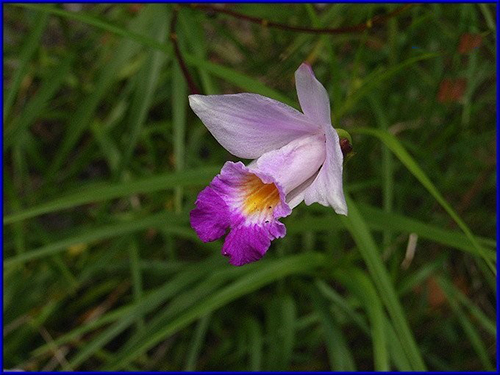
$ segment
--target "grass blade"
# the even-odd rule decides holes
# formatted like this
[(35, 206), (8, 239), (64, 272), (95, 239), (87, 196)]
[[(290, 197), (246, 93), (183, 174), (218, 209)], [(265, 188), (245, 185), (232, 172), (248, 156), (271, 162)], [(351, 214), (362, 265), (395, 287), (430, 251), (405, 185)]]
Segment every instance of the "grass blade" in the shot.
[[(174, 63), (173, 69), (172, 100), (172, 105), (173, 139), (174, 151), (175, 167), (176, 171), (182, 171), (184, 168), (185, 154), (186, 120), (187, 94), (187, 86), (181, 70), (178, 64)], [(178, 186), (175, 190), (175, 202), (176, 211), (180, 212), (182, 208), (183, 188)]]
[[(386, 333), (384, 327), (384, 322), (385, 316), (382, 304), (379, 296), (375, 288), (370, 280), (365, 273), (357, 269), (350, 269), (345, 271), (334, 271), (334, 277), (341, 281), (344, 285), (356, 295), (358, 299), (364, 306), (370, 321), (374, 360), (374, 367), (375, 371), (389, 371), (389, 358), (388, 354)], [(317, 286), (323, 289), (328, 288), (324, 282)]]
[(392, 134), (377, 129), (363, 128), (351, 129), (352, 133), (364, 134), (374, 136), (384, 143), (398, 158), (406, 167), (419, 181), (445, 210), (461, 229), (476, 249), (478, 254), (482, 257), (492, 272), (496, 275), (496, 269), (491, 258), (487, 256), (484, 249), (478, 242), (468, 227), (448, 203), (427, 176), (401, 144)]
[(107, 343), (122, 332), (135, 321), (138, 317), (142, 316), (179, 293), (196, 280), (206, 275), (206, 273), (218, 259), (212, 258), (191, 267), (191, 272), (186, 272), (165, 283), (162, 287), (151, 293), (131, 309), (130, 313), (126, 315), (105, 330), (83, 348), (71, 359), (70, 363), (73, 367), (77, 367), (88, 358), (99, 350)]
[(133, 347), (129, 352), (125, 352), (115, 357), (115, 361), (104, 367), (103, 371), (111, 371), (126, 366), (134, 359), (166, 337), (170, 336), (187, 326), (197, 319), (206, 314), (219, 308), (232, 301), (256, 290), (272, 282), (290, 275), (307, 273), (312, 271), (323, 264), (324, 260), (323, 256), (317, 253), (307, 253), (279, 260), (262, 263), (252, 274), (244, 276), (226, 287), (202, 300), (187, 311), (179, 315), (165, 326)]
[[(359, 204), (358, 208), (365, 219), (368, 226), (371, 230), (376, 230), (381, 231), (389, 229), (395, 232), (410, 233), (416, 233), (418, 236), (452, 248), (464, 251), (475, 256), (480, 256), (473, 245), (463, 233), (453, 230), (443, 229), (437, 226), (428, 224), (393, 212), (388, 213), (381, 209), (365, 204)], [(346, 226), (340, 220), (339, 216), (326, 211), (323, 207), (317, 207), (313, 210), (323, 213), (321, 217), (309, 215), (300, 219), (289, 218), (286, 224), (288, 233), (297, 233), (327, 231), (337, 230)], [(497, 241), (487, 238), (476, 237), (479, 243), (486, 247), (485, 251), (486, 256), (493, 260), (497, 259), (495, 249)]]
[(196, 371), (196, 363), (202, 347), (203, 342), (207, 332), (208, 324), (210, 320), (211, 314), (209, 313), (200, 319), (196, 328), (190, 349), (187, 358), (185, 369), (184, 371)]
[(366, 78), (362, 86), (350, 96), (346, 100), (338, 112), (337, 116), (341, 117), (348, 113), (351, 108), (366, 95), (374, 90), (375, 88), (386, 80), (394, 76), (401, 71), (410, 66), (420, 61), (437, 57), (441, 55), (440, 53), (426, 53), (406, 60), (395, 66), (389, 68), (382, 72), (376, 71)]
[[(112, 86), (113, 82), (118, 79), (117, 74), (141, 46), (135, 42), (130, 37), (121, 41), (113, 50), (112, 56), (109, 62), (102, 67), (98, 78), (95, 87), (93, 94), (88, 96), (81, 104), (67, 126), (66, 134), (62, 141), (47, 173), (46, 180), (48, 184), (66, 160), (68, 155), (87, 128), (99, 104), (106, 93)], [(140, 13), (138, 17), (132, 20), (129, 26), (130, 30), (144, 30), (150, 23), (155, 14), (154, 8), (146, 7), (144, 11)], [(83, 16), (79, 13), (69, 13), (72, 15), (78, 15)], [(130, 36), (134, 32), (127, 32), (126, 35)], [(47, 11), (52, 11), (46, 7)]]
[(347, 344), (339, 325), (330, 311), (328, 302), (314, 287), (309, 292), (316, 310), (320, 317), (327, 346), (331, 371), (356, 371), (355, 366), (351, 351)]
[(32, 260), (37, 259), (58, 253), (66, 250), (69, 246), (77, 244), (86, 244), (113, 237), (149, 228), (160, 228), (172, 224), (178, 224), (183, 222), (187, 222), (187, 215), (177, 215), (170, 213), (160, 213), (141, 219), (137, 219), (132, 221), (102, 226), (93, 229), (87, 228), (80, 230), (80, 234), (75, 235), (37, 249), (30, 251), (8, 258), (4, 259), (4, 267), (6, 268)]
[[(129, 246), (129, 257), (131, 276), (133, 291), (134, 299), (135, 303), (139, 303), (143, 296), (143, 289), (142, 274), (140, 266), (141, 259), (137, 243), (134, 239), (132, 239)], [(140, 330), (144, 329), (145, 323), (143, 315), (137, 318), (137, 329)]]
[(292, 100), (255, 79), (237, 71), (205, 60), (202, 60), (190, 54), (186, 53), (185, 52), (184, 57), (187, 64), (203, 69), (220, 78), (237, 86), (245, 91), (257, 93), (274, 99), (294, 107), (298, 106), (296, 102)]
[(469, 340), (472, 347), (476, 352), (483, 366), (486, 371), (494, 371), (494, 367), (491, 362), (485, 345), (481, 339), (481, 337), (479, 333), (457, 302), (451, 295), (447, 287), (447, 283), (442, 281), (442, 278), (438, 278), (438, 282), (444, 292), (464, 331)]
[(353, 201), (347, 197), (349, 212), (349, 216), (345, 217), (341, 216), (341, 219), (351, 233), (356, 244), (367, 265), (372, 278), (383, 301), (395, 328), (404, 349), (412, 365), (413, 370), (417, 371), (421, 371), (425, 370), (425, 365), (423, 361), (417, 345), (411, 332), (396, 293), (395, 289), (383, 264), (378, 250), (365, 222)]
[[(159, 80), (159, 75), (165, 62), (165, 54), (154, 50), (149, 53), (143, 66), (137, 74), (136, 86), (130, 110), (130, 115), (128, 121), (130, 128), (130, 135), (124, 151), (120, 166), (118, 169), (117, 176), (121, 176), (124, 170), (128, 165), (139, 138), (142, 129), (153, 101), (154, 96)], [(164, 21), (170, 17), (164, 5), (152, 4), (151, 9), (155, 14), (148, 28), (149, 32), (155, 35), (151, 35), (161, 44), (165, 43), (169, 23)]]
[(117, 35), (133, 40), (138, 43), (159, 50), (163, 51), (168, 55), (170, 55), (172, 50), (170, 45), (160, 43), (154, 39), (143, 35), (134, 31), (133, 29), (129, 30), (102, 20), (97, 17), (91, 15), (84, 12), (71, 12), (49, 6), (37, 4), (18, 3), (10, 5), (48, 13), (82, 22)]
[(20, 64), (15, 73), (10, 84), (5, 93), (4, 107), (3, 119), (4, 123), (9, 116), (13, 105), (29, 63), (33, 55), (39, 46), (40, 40), (48, 21), (49, 15), (48, 13), (41, 13), (43, 14), (38, 14), (34, 23), (33, 28), (20, 52), (19, 61), (20, 59)]
[(35, 95), (31, 98), (19, 117), (13, 120), (10, 125), (6, 127), (5, 131), (4, 146), (4, 152), (6, 152), (23, 131), (27, 130), (39, 116), (41, 112), (45, 109), (54, 95), (63, 83), (72, 64), (74, 59), (74, 55), (70, 54), (56, 67), (52, 70), (51, 74), (46, 77)]
[(262, 367), (263, 349), (263, 337), (261, 325), (259, 323), (255, 318), (248, 318), (246, 322), (249, 350), (249, 371), (260, 371)]
[(174, 188), (180, 186), (193, 186), (206, 184), (220, 171), (220, 167), (207, 167), (196, 170), (191, 170), (178, 173), (170, 173), (147, 178), (136, 181), (120, 183), (94, 183), (86, 186), (76, 192), (43, 204), (4, 217), (4, 225), (9, 224), (48, 213), (60, 210), (74, 207), (91, 202), (97, 202), (131, 195), (139, 193), (149, 193)]

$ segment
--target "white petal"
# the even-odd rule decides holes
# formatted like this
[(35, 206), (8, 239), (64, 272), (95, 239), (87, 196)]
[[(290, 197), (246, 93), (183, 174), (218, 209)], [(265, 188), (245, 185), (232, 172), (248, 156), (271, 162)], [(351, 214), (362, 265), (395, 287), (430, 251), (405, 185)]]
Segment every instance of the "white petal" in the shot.
[(302, 184), (312, 176), (316, 174), (325, 161), (326, 150), (325, 149), (325, 135), (319, 134), (304, 136), (291, 142), (277, 150), (273, 150), (264, 154), (249, 165), (250, 170), (256, 170), (274, 177), (283, 189), (286, 195), (287, 194)]
[(278, 149), (295, 139), (318, 130), (319, 124), (312, 123), (305, 115), (285, 104), (257, 94), (244, 93), (228, 95), (189, 95), (190, 106), (221, 145), (235, 156), (243, 158), (254, 159), (271, 150)]
[(305, 190), (312, 184), (316, 178), (319, 172), (319, 169), (318, 172), (317, 172), (304, 182), (289, 193), (286, 198), (286, 202), (292, 210), (294, 208), (301, 203), (304, 199)]
[(330, 104), (327, 92), (323, 85), (316, 79), (311, 67), (308, 64), (302, 63), (295, 73), (296, 88), (301, 108), (304, 114), (317, 124), (331, 126)]
[[(343, 191), (342, 178), (342, 171), (343, 155), (339, 143), (339, 138), (337, 132), (331, 127), (325, 128), (326, 142), (326, 159), (317, 176), (310, 186), (305, 189), (303, 194), (306, 205), (317, 202), (325, 206), (329, 206), (333, 207), (336, 213), (340, 214), (347, 215), (347, 207)], [(294, 199), (294, 203), (298, 199)]]

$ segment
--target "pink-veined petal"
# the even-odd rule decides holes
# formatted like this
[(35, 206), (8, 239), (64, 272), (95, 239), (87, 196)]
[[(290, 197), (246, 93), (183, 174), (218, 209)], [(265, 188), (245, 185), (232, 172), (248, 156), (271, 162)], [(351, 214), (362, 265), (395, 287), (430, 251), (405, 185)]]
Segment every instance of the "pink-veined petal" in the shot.
[(306, 189), (313, 183), (316, 178), (319, 172), (319, 169), (317, 172), (304, 182), (300, 185), (294, 189), (288, 194), (287, 193), (286, 202), (292, 210), (293, 209), (303, 201), (304, 201), (304, 196)]
[[(339, 138), (337, 133), (333, 127), (325, 127), (326, 143), (326, 159), (318, 174), (312, 183), (304, 190), (303, 194), (304, 200), (307, 205), (317, 202), (325, 206), (329, 206), (333, 207), (336, 213), (346, 215), (348, 210), (343, 191), (342, 176), (342, 171), (343, 155), (339, 143)], [(294, 201), (289, 203), (296, 203), (297, 197)]]
[(305, 115), (283, 103), (257, 94), (243, 93), (242, 94), (220, 95), (189, 95), (189, 101), (191, 107), (211, 133), (224, 148), (237, 157), (254, 159), (271, 150), (278, 149), (293, 140), (307, 134), (317, 131), (320, 125), (311, 122)]
[(321, 133), (317, 134), (304, 136), (293, 141), (279, 149), (268, 152), (263, 155), (249, 165), (250, 170), (256, 170), (271, 176), (279, 183), (287, 195), (293, 190), (302, 184), (312, 176), (316, 174), (325, 161), (326, 152), (325, 147), (325, 136)]
[(331, 125), (330, 104), (329, 98), (326, 90), (322, 84), (317, 80), (310, 65), (302, 63), (295, 73), (296, 88), (299, 101), (303, 113), (311, 120), (319, 125)]

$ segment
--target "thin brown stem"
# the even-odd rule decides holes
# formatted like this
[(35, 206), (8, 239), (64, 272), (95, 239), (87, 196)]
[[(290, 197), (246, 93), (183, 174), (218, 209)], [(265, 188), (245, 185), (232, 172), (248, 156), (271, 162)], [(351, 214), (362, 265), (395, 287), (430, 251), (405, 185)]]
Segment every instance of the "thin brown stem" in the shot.
[(177, 19), (178, 9), (174, 7), (172, 19), (170, 29), (170, 39), (172, 43), (174, 48), (174, 52), (178, 63), (184, 76), (188, 86), (191, 94), (199, 94), (200, 92), (197, 87), (185, 63), (180, 50), (178, 43), (176, 31)]
[(230, 10), (209, 5), (203, 4), (178, 4), (182, 6), (188, 6), (194, 9), (197, 9), (213, 13), (221, 13), (240, 19), (259, 24), (265, 27), (272, 27), (290, 31), (299, 32), (321, 34), (339, 34), (361, 32), (381, 24), (405, 11), (416, 4), (406, 4), (385, 15), (377, 15), (365, 22), (356, 25), (338, 28), (312, 28), (297, 26), (292, 26), (285, 24), (270, 21), (261, 18), (250, 16)]

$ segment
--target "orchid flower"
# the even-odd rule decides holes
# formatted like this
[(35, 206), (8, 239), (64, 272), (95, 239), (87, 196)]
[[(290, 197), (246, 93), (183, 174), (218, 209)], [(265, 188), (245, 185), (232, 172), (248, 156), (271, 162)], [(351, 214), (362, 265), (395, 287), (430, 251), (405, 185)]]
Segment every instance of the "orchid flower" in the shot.
[(273, 239), (286, 236), (286, 228), (278, 219), (289, 215), (294, 207), (303, 201), (308, 205), (315, 202), (331, 207), (339, 214), (348, 215), (342, 184), (343, 155), (339, 142), (339, 136), (331, 124), (329, 99), (326, 90), (316, 78), (310, 66), (304, 63), (295, 72), (296, 88), (302, 113), (285, 104), (257, 94), (246, 93), (227, 95), (189, 95), (189, 105), (219, 143), (233, 155), (246, 159), (255, 159), (247, 167), (241, 162), (226, 162), (219, 173), (205, 189), (200, 192), (190, 216), (192, 226), (202, 241), (209, 242), (219, 239), (229, 230), (222, 248), (222, 254), (228, 257), (231, 264), (238, 266), (259, 260), (267, 251)]

